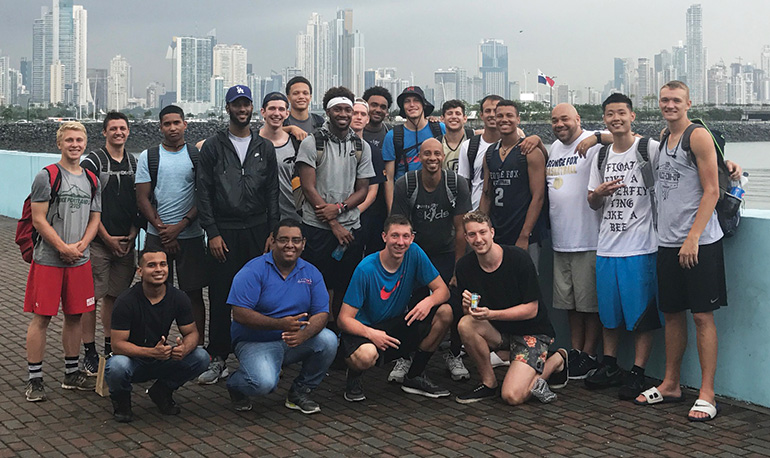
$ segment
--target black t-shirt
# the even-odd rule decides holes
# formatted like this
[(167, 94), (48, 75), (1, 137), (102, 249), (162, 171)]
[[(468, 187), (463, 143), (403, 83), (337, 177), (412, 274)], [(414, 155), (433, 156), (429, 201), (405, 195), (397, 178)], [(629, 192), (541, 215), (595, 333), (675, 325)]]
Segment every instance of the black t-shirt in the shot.
[(190, 300), (187, 295), (175, 287), (167, 285), (166, 296), (156, 304), (152, 305), (144, 294), (141, 282), (137, 282), (134, 286), (125, 291), (116, 299), (112, 316), (111, 328), (115, 330), (130, 331), (128, 340), (135, 345), (143, 347), (154, 347), (163, 335), (167, 338), (172, 324), (175, 320), (178, 326), (185, 326), (194, 322)]
[(391, 214), (401, 214), (407, 216), (412, 223), (415, 233), (415, 241), (429, 255), (448, 253), (455, 253), (455, 239), (454, 216), (464, 214), (472, 209), (468, 184), (465, 179), (457, 177), (457, 195), (454, 207), (451, 205), (443, 175), (435, 190), (429, 192), (422, 186), (422, 171), (418, 171), (418, 180), (417, 193), (414, 207), (411, 206), (407, 193), (406, 176), (399, 178), (396, 183), (394, 193), (394, 200)]
[[(122, 162), (115, 161), (109, 154), (105, 153), (110, 162), (108, 175), (97, 168), (101, 161), (95, 152), (91, 152), (82, 162), (83, 167), (90, 170), (100, 179), (102, 192), (101, 196), (102, 204), (101, 221), (108, 233), (113, 236), (125, 236), (129, 234), (131, 226), (137, 224), (138, 214), (135, 191), (135, 171), (131, 166), (128, 156), (129, 152), (125, 152)], [(107, 170), (106, 164), (102, 164), (102, 169)]]
[(542, 334), (555, 338), (555, 332), (548, 317), (547, 310), (541, 299), (541, 294), (536, 269), (527, 252), (517, 247), (503, 245), (503, 261), (498, 269), (488, 274), (480, 267), (476, 253), (472, 252), (462, 257), (457, 263), (456, 272), (459, 291), (467, 290), (480, 295), (479, 306), (495, 310), (501, 310), (538, 300), (538, 311), (536, 317), (521, 321), (489, 321), (499, 332), (518, 336)]
[(379, 131), (371, 131), (364, 128), (363, 133), (363, 138), (370, 145), (373, 168), (375, 172), (375, 176), (369, 180), (369, 184), (380, 184), (378, 190), (378, 194), (375, 200), (365, 213), (371, 212), (371, 216), (380, 216), (383, 220), (387, 215), (387, 208), (385, 203), (384, 184), (386, 180), (385, 169), (385, 165), (382, 156), (382, 144), (388, 131), (387, 126), (383, 123)]

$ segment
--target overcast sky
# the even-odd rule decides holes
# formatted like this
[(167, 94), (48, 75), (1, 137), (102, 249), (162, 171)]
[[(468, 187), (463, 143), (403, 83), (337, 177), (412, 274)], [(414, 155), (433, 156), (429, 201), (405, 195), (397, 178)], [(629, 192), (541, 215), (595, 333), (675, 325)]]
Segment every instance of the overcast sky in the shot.
[[(530, 92), (534, 88), (537, 70), (556, 77), (557, 84), (569, 84), (571, 89), (600, 88), (613, 76), (613, 57), (649, 57), (686, 39), (685, 14), (692, 1), (664, 0), (621, 1), (617, 0), (562, 0), (540, 1), (501, 0), (470, 1), (448, 0), (327, 1), (323, 0), (259, 1), (147, 0), (108, 1), (103, 0), (74, 0), (88, 11), (88, 67), (107, 68), (110, 58), (121, 53), (133, 67), (135, 95), (141, 95), (151, 80), (170, 85), (170, 64), (164, 55), (173, 35), (203, 35), (216, 28), (218, 42), (246, 46), (255, 73), (263, 75), (295, 64), (295, 36), (304, 29), (311, 12), (319, 12), (325, 21), (334, 17), (337, 8), (353, 8), (355, 28), (365, 35), (366, 68), (397, 67), (399, 77), (406, 78), (413, 72), (417, 84), (432, 86), (432, 71), (456, 65), (467, 69), (469, 75), (477, 74), (478, 43), (484, 38), (502, 39), (509, 48), (509, 80), (522, 82), (526, 70)], [(728, 64), (741, 57), (744, 62), (758, 63), (762, 46), (770, 43), (770, 0), (703, 0), (704, 45), (708, 48), (708, 66), (722, 59)], [(51, 0), (0, 0), (0, 55), (10, 55), (12, 67), (18, 68), (19, 57), (32, 55), (32, 22), (40, 16), (40, 6), (51, 6)]]

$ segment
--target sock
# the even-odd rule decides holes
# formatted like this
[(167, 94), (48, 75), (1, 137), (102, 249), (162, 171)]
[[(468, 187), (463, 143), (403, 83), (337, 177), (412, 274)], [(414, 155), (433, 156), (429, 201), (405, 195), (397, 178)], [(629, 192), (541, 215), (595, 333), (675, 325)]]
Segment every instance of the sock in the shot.
[(603, 363), (607, 366), (611, 367), (615, 367), (617, 364), (617, 358), (612, 356), (607, 355), (603, 355)]
[(347, 371), (347, 378), (349, 379), (353, 379), (358, 377), (362, 375), (363, 372), (362, 371), (358, 371), (351, 368), (348, 368)]
[(111, 337), (105, 337), (104, 340), (104, 351), (105, 355), (110, 355), (108, 354), (112, 353), (111, 342)]
[(68, 374), (78, 372), (78, 356), (68, 357), (66, 355), (64, 359), (65, 363), (65, 374)]
[(42, 361), (37, 363), (28, 362), (28, 380), (31, 380), (35, 378), (40, 378), (41, 380), (43, 375), (42, 372)]
[(95, 353), (96, 351), (95, 342), (85, 343), (84, 341), (84, 345), (85, 353), (88, 354)]
[(637, 375), (644, 376), (645, 372), (645, 369), (636, 365), (634, 365), (631, 370), (631, 374)]
[(413, 357), (412, 364), (406, 376), (411, 379), (422, 374), (424, 371), (429, 361), (433, 354), (433, 352), (429, 352), (421, 350), (417, 350)]

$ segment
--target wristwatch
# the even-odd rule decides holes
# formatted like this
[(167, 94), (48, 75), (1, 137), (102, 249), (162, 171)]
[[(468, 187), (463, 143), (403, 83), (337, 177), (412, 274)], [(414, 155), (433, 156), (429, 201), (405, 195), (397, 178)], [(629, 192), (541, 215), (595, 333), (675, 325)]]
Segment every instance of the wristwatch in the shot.
[(594, 134), (597, 140), (597, 144), (603, 144), (602, 141), (602, 137), (601, 132), (596, 131)]

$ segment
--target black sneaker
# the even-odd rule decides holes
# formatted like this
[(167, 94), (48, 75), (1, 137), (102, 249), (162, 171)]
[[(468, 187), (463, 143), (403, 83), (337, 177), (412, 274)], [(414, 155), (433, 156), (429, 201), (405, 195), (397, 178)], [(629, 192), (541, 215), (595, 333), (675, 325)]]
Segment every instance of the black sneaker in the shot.
[(26, 386), (25, 392), (26, 400), (30, 402), (37, 402), (44, 401), (47, 399), (45, 391), (45, 386), (42, 377), (37, 377), (29, 380)]
[(246, 395), (234, 389), (227, 388), (231, 401), (233, 405), (234, 410), (239, 412), (248, 411), (252, 410), (252, 404), (250, 398)]
[(86, 352), (83, 361), (83, 366), (84, 370), (88, 376), (96, 376), (98, 372), (99, 358), (98, 353), (95, 351), (91, 352)]
[(594, 373), (586, 378), (584, 382), (586, 387), (589, 389), (601, 389), (621, 385), (623, 381), (623, 372), (618, 365), (614, 365), (610, 366), (603, 363)]
[(288, 393), (285, 402), (285, 406), (290, 409), (298, 410), (305, 414), (312, 414), (322, 411), (319, 405), (309, 397), (310, 391), (309, 389), (304, 391), (297, 391), (292, 386)]
[(355, 373), (349, 369), (347, 371), (346, 388), (344, 394), (344, 399), (350, 402), (356, 402), (366, 400), (362, 385), (362, 381), (363, 373), (359, 372)]
[(639, 396), (639, 395), (645, 388), (645, 376), (642, 374), (638, 374), (633, 372), (629, 372), (626, 377), (618, 392), (619, 399), (624, 400), (632, 400)]
[(160, 381), (157, 381), (146, 391), (152, 401), (156, 404), (163, 415), (176, 415), (180, 413), (181, 409), (175, 402), (173, 399), (173, 390), (170, 389)]
[(113, 407), (113, 417), (117, 422), (124, 423), (132, 422), (133, 418), (131, 404), (131, 392), (124, 392), (126, 393), (112, 394), (110, 396)]
[(485, 399), (496, 398), (498, 389), (496, 388), (490, 388), (482, 383), (475, 388), (471, 391), (461, 394), (456, 397), (456, 402), (463, 404), (468, 404), (477, 402)]
[(559, 389), (564, 388), (567, 384), (569, 379), (568, 375), (569, 371), (569, 358), (568, 354), (566, 350), (561, 348), (557, 350), (557, 352), (563, 360), (563, 368), (560, 370), (551, 374), (548, 380), (549, 387), (552, 389)]
[(574, 362), (570, 361), (569, 364), (569, 379), (574, 380), (584, 379), (598, 369), (599, 365), (596, 359), (590, 356), (586, 352), (581, 352)]
[(84, 371), (77, 371), (65, 375), (61, 387), (64, 389), (74, 390), (93, 391), (96, 385), (96, 380), (92, 377), (88, 377)]
[(448, 390), (441, 388), (430, 380), (425, 374), (423, 374), (413, 378), (405, 377), (401, 387), (403, 391), (412, 394), (416, 394), (432, 398), (436, 398), (450, 396), (451, 393)]

